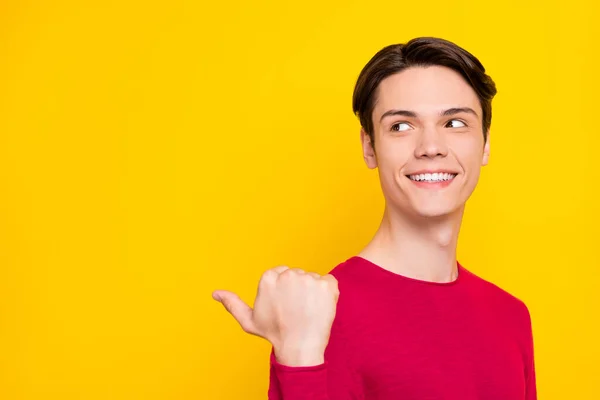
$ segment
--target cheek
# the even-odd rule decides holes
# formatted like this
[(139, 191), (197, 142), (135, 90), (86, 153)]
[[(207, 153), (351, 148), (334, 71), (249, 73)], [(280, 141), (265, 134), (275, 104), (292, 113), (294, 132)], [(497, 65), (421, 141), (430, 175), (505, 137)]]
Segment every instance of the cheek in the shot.
[(376, 142), (377, 159), (379, 167), (389, 172), (400, 169), (410, 160), (413, 153), (413, 144), (408, 142), (407, 138), (385, 138), (377, 144)]
[(483, 153), (483, 142), (474, 140), (469, 142), (464, 142), (462, 146), (457, 147), (455, 154), (458, 160), (465, 172), (467, 180), (467, 185), (470, 191), (472, 191), (476, 185), (478, 181), (482, 165)]
[(451, 146), (453, 152), (458, 160), (466, 170), (468, 170), (481, 167), (482, 159), (483, 159), (484, 147), (483, 139), (484, 138), (472, 135), (468, 137), (457, 138), (453, 140)]
[(377, 162), (379, 173), (380, 181), (383, 188), (386, 193), (390, 194), (396, 191), (398, 175), (400, 175), (411, 158), (412, 153), (410, 144), (397, 138), (394, 140), (387, 138), (389, 140), (383, 140), (379, 142), (379, 146), (376, 145), (377, 149)]

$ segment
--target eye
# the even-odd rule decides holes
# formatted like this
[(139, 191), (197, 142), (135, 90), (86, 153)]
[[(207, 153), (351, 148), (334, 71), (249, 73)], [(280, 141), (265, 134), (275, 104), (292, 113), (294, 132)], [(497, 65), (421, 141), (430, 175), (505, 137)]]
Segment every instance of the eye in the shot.
[(410, 126), (408, 123), (404, 122), (400, 122), (392, 125), (391, 130), (394, 131), (399, 131), (399, 132), (408, 130), (409, 128), (410, 130)]
[(455, 128), (466, 127), (466, 125), (463, 121), (455, 119), (451, 120), (446, 124), (446, 127)]

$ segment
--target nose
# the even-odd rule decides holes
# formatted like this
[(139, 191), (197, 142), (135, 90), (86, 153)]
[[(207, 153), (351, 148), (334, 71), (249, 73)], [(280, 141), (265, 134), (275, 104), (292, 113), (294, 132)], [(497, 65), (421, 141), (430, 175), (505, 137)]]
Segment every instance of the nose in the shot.
[(444, 137), (443, 132), (433, 127), (431, 127), (422, 129), (418, 137), (416, 146), (415, 147), (415, 158), (428, 158), (443, 157), (447, 156), (448, 152), (447, 144)]

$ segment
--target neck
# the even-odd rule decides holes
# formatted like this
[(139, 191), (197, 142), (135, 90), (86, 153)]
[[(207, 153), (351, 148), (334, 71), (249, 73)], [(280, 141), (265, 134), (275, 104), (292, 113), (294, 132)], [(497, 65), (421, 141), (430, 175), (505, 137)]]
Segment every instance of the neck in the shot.
[(436, 218), (410, 217), (386, 207), (382, 220), (379, 228), (371, 241), (359, 255), (385, 269), (410, 278), (434, 282), (452, 282), (457, 278), (458, 274), (456, 259), (456, 250), (464, 207), (451, 214)]

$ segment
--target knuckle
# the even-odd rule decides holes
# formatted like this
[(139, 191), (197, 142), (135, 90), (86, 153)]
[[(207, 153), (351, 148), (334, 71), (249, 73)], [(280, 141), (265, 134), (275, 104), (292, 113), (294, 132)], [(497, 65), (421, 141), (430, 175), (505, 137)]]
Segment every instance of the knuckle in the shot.
[(297, 268), (289, 268), (282, 272), (279, 276), (281, 278), (289, 279), (293, 279), (303, 275), (303, 271)]
[(275, 271), (271, 270), (268, 270), (264, 272), (261, 277), (261, 282), (263, 282), (264, 283), (273, 281), (277, 277), (277, 273)]
[(288, 267), (284, 266), (280, 266), (273, 268), (269, 269), (264, 272), (263, 273), (260, 279), (260, 284), (261, 286), (275, 283), (280, 275), (288, 270)]
[(335, 293), (339, 293), (339, 291), (338, 282), (336, 278), (331, 275), (326, 275), (323, 280), (326, 284), (329, 289)]
[(294, 268), (290, 269), (290, 271), (297, 275), (302, 276), (300, 275), (305, 275), (306, 273), (303, 269), (297, 268)]
[(338, 281), (334, 279), (330, 282), (331, 287), (335, 289), (336, 290), (340, 289), (339, 288)]
[(280, 274), (290, 269), (290, 267), (286, 265), (280, 265), (271, 269), (276, 275)]
[(280, 279), (283, 278), (288, 278), (295, 275), (294, 271), (291, 269), (287, 269), (284, 271), (277, 275)]
[(282, 284), (286, 285), (294, 281), (295, 275), (292, 271), (288, 270), (286, 270), (277, 276), (277, 284)]
[(330, 288), (330, 284), (327, 280), (319, 279), (317, 282), (320, 288), (324, 289), (328, 289)]

